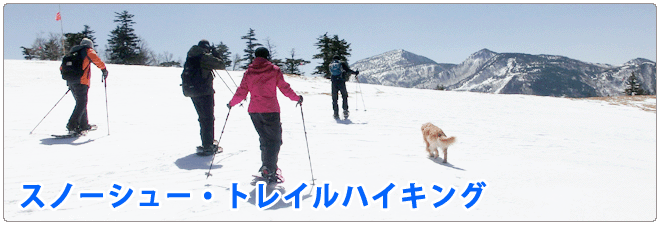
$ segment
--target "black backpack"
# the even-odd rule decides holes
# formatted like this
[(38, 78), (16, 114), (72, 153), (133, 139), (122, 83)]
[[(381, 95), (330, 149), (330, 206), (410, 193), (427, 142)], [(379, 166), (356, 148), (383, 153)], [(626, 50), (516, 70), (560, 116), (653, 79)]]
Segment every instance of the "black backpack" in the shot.
[(181, 75), (182, 83), (181, 85), (183, 90), (184, 96), (189, 97), (193, 97), (197, 96), (200, 84), (199, 80), (201, 79), (201, 54), (200, 56), (188, 57), (185, 62), (183, 71)]
[(86, 55), (88, 47), (74, 47), (70, 53), (63, 57), (61, 68), (62, 79), (69, 81), (79, 80), (83, 76), (84, 72), (87, 68), (83, 69), (82, 67), (84, 59), (88, 56)]

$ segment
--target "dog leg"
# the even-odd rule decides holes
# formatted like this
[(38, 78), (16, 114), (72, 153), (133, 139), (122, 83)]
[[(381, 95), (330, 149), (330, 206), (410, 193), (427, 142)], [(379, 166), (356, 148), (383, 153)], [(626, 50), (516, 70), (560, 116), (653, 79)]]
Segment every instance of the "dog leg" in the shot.
[(444, 157), (443, 163), (447, 163), (447, 149), (445, 149), (447, 148), (443, 149)]

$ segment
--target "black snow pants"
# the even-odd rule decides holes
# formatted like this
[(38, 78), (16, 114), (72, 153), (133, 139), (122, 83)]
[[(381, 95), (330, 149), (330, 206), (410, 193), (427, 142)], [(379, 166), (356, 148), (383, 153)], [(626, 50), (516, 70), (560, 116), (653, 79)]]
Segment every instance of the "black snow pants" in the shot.
[(208, 147), (213, 143), (214, 137), (214, 95), (205, 95), (204, 96), (192, 97), (191, 98), (196, 110), (198, 115), (198, 119), (200, 126), (200, 134), (203, 147)]
[(282, 144), (282, 130), (280, 118), (280, 113), (249, 113), (254, 126), (259, 136), (261, 155), (262, 163), (262, 167), (265, 166), (268, 170), (273, 171), (277, 170), (278, 155)]
[(332, 101), (334, 113), (336, 116), (338, 113), (338, 92), (341, 92), (342, 98), (342, 103), (343, 101), (342, 107), (344, 111), (348, 110), (348, 100), (347, 102), (348, 95), (346, 87), (345, 81), (337, 80), (333, 79), (332, 82), (332, 92), (331, 90), (332, 97)]
[(85, 128), (89, 127), (87, 112), (88, 92), (89, 86), (84, 84), (76, 83), (70, 83), (68, 85), (76, 102), (75, 107), (69, 120), (67, 125), (67, 129), (71, 131), (81, 130)]

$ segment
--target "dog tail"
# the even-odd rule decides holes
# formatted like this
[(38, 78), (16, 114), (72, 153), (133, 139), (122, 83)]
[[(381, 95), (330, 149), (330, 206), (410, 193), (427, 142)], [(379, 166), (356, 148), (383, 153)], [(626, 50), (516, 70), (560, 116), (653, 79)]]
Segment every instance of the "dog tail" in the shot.
[(440, 140), (448, 146), (456, 142), (456, 138), (453, 136), (451, 137), (441, 137)]

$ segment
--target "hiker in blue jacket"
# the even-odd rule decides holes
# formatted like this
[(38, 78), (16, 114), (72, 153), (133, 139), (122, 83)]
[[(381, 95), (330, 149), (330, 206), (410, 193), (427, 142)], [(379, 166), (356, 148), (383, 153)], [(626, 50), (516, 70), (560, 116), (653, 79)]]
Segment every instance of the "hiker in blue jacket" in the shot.
[(339, 119), (338, 109), (338, 92), (341, 92), (343, 104), (342, 105), (344, 116), (344, 118), (348, 118), (349, 113), (347, 100), (348, 96), (345, 83), (350, 78), (350, 74), (358, 75), (360, 71), (355, 71), (351, 70), (347, 63), (342, 61), (340, 56), (334, 55), (332, 61), (329, 66), (329, 70), (331, 74), (332, 90), (331, 92), (332, 96), (332, 101), (334, 113), (333, 116), (335, 119)]

